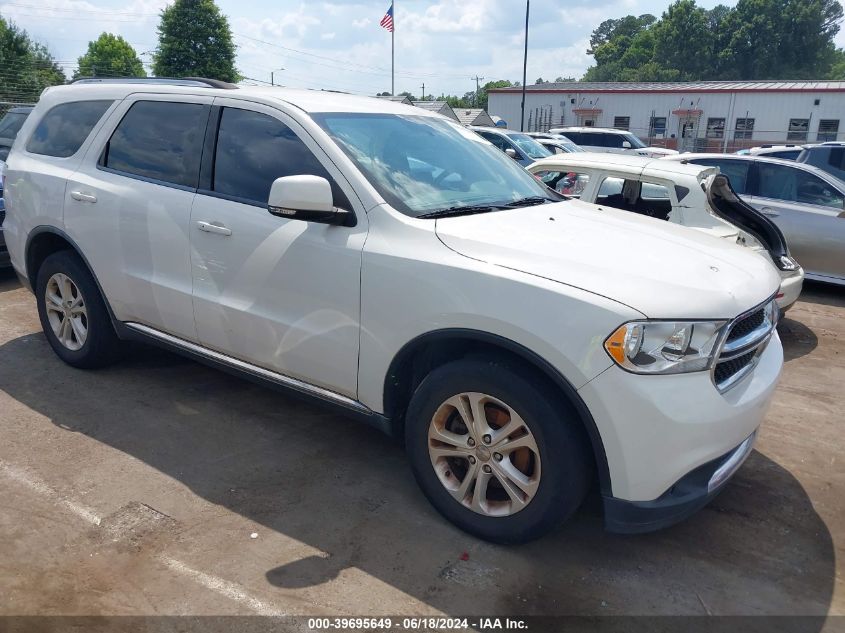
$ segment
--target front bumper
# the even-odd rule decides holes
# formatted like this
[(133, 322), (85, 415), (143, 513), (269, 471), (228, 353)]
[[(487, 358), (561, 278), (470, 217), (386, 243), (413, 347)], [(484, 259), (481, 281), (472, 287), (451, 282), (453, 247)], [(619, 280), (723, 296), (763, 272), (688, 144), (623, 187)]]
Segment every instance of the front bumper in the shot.
[(676, 523), (692, 515), (711, 501), (750, 455), (756, 436), (756, 430), (738, 446), (727, 454), (697, 468), (682, 478), (660, 497), (654, 501), (638, 502), (627, 501), (611, 497), (604, 497), (604, 507), (605, 527), (608, 531), (618, 533), (639, 533), (653, 531)]
[[(605, 505), (613, 511), (616, 507), (637, 508), (635, 524), (649, 524), (641, 514), (652, 508), (655, 513), (654, 528), (682, 518), (707, 503), (714, 490), (707, 490), (707, 482), (721, 462), (757, 430), (769, 406), (782, 368), (783, 352), (778, 335), (774, 333), (753, 370), (723, 394), (713, 384), (709, 371), (675, 375), (636, 375), (613, 366), (579, 389), (579, 393), (592, 414), (603, 443), (610, 481), (609, 490), (603, 490)], [(702, 485), (700, 468), (708, 475)], [(631, 523), (617, 518), (617, 524)], [(696, 483), (696, 491), (689, 487)]]

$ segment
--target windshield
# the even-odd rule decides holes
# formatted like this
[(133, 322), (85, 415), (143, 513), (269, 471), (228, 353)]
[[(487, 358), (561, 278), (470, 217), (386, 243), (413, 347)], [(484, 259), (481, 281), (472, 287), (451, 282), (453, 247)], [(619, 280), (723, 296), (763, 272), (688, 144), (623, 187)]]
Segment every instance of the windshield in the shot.
[(507, 134), (508, 137), (520, 150), (531, 158), (536, 159), (544, 158), (552, 155), (552, 153), (533, 138), (526, 134), (516, 133)]
[(649, 147), (639, 139), (639, 138), (632, 134), (628, 133), (623, 135), (624, 140), (626, 140), (631, 144), (632, 148), (642, 149)]
[(392, 207), (408, 215), (418, 216), (435, 211), (467, 206), (500, 205), (536, 197), (558, 200), (555, 195), (509, 157), (474, 132), (439, 117), (374, 113), (324, 113), (311, 116), (325, 130), (357, 166), (372, 185)]
[(15, 138), (15, 137), (23, 124), (29, 113), (14, 113), (8, 112), (0, 121), (0, 137), (11, 138)]

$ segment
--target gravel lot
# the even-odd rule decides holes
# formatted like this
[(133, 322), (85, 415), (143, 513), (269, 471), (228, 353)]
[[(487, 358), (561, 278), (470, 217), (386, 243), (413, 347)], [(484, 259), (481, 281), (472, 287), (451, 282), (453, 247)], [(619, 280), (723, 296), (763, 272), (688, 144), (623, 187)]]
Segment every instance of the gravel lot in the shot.
[(535, 544), (506, 548), (477, 541), (444, 522), (419, 494), (401, 449), (378, 432), (343, 417), (164, 352), (140, 347), (120, 365), (92, 373), (73, 369), (59, 362), (40, 333), (34, 300), (9, 271), (0, 271), (0, 614), (392, 614), (662, 614), (845, 614), (845, 420), (842, 413), (845, 378), (845, 289), (811, 284), (780, 327), (788, 359), (777, 396), (764, 424), (756, 451), (722, 494), (712, 504), (683, 524), (649, 535), (620, 536), (603, 533), (598, 503), (588, 503), (569, 524)]

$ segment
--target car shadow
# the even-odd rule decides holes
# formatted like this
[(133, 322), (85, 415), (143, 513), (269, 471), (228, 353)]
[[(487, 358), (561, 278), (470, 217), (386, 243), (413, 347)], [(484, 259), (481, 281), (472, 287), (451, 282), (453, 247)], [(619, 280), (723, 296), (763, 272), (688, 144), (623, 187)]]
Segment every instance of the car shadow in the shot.
[(629, 537), (604, 533), (598, 504), (594, 498), (568, 523), (541, 540), (521, 546), (501, 547), (481, 542), (452, 527), (431, 508), (417, 488), (400, 446), (377, 431), (344, 417), (162, 351), (142, 347), (120, 364), (101, 371), (79, 371), (60, 363), (41, 334), (31, 334), (0, 345), (0, 389), (69, 433), (80, 433), (142, 461), (182, 483), (203, 499), (327, 553), (279, 565), (268, 559), (265, 579), (271, 589), (319, 586), (352, 566), (427, 604), (448, 614), (573, 615), (630, 614), (827, 614), (836, 576), (831, 534), (799, 482), (786, 469), (757, 451), (715, 501), (688, 521), (656, 533)]
[(784, 350), (784, 360), (787, 362), (791, 361), (811, 353), (818, 345), (818, 337), (812, 330), (801, 322), (788, 316), (781, 320), (777, 327), (778, 333), (782, 342)]
[(9, 267), (0, 267), (0, 293), (6, 292), (20, 288), (21, 284), (16, 275), (13, 268)]

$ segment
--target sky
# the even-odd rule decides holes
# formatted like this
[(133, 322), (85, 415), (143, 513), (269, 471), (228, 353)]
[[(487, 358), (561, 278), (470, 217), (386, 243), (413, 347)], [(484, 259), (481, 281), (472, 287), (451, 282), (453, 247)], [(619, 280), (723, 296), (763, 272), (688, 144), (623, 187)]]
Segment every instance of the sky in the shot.
[[(276, 83), (297, 87), (331, 89), (366, 94), (390, 90), (391, 35), (378, 25), (391, 0), (310, 1), (276, 0), (217, 0), (222, 12), (228, 16), (237, 48), (237, 68), (243, 76), (268, 83), (274, 70)], [(424, 83), (426, 94), (462, 94), (475, 89), (475, 76), (483, 77), (481, 83), (494, 79), (521, 80), (525, 3), (521, 0), (396, 0), (395, 19), (396, 92), (408, 91), (419, 97)], [(35, 40), (44, 43), (70, 76), (89, 42), (105, 31), (121, 35), (136, 48), (145, 65), (151, 61), (150, 52), (156, 47), (159, 11), (173, 0), (0, 0), (0, 15), (26, 29)], [(527, 81), (532, 84), (537, 78), (580, 77), (593, 61), (586, 52), (591, 31), (604, 19), (649, 13), (660, 16), (671, 0), (532, 0)], [(699, 0), (698, 5), (710, 9), (717, 1)], [(837, 43), (845, 46), (845, 33), (838, 34)]]

